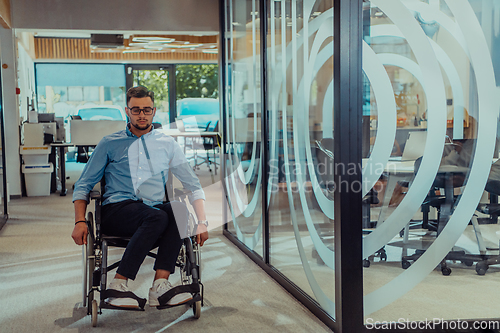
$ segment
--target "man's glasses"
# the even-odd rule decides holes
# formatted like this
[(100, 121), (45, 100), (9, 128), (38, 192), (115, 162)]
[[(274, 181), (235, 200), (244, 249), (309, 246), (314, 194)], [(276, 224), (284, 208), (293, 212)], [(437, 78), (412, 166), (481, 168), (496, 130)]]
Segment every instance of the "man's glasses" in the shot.
[(149, 115), (153, 114), (153, 108), (149, 107), (142, 108), (136, 107), (131, 107), (133, 108), (129, 108), (131, 114), (134, 115), (140, 115), (141, 111), (145, 114), (143, 115)]

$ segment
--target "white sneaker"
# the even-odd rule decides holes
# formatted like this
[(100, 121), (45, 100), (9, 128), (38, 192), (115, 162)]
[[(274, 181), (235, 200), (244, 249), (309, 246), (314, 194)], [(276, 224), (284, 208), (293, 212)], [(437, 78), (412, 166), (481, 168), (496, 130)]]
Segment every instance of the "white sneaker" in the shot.
[[(173, 288), (169, 281), (165, 279), (159, 279), (154, 281), (153, 286), (149, 291), (149, 305), (152, 307), (156, 307), (160, 305), (158, 299), (161, 296)], [(186, 292), (187, 293), (181, 293), (174, 296), (167, 302), (167, 305), (177, 305), (185, 303), (193, 298), (191, 294)]]
[[(105, 300), (105, 302), (111, 305), (119, 307), (136, 308), (139, 306), (138, 301), (132, 298), (116, 298), (110, 297)], [(125, 292), (130, 291), (127, 285), (127, 280), (118, 279), (114, 278), (109, 284), (108, 289), (120, 291)]]

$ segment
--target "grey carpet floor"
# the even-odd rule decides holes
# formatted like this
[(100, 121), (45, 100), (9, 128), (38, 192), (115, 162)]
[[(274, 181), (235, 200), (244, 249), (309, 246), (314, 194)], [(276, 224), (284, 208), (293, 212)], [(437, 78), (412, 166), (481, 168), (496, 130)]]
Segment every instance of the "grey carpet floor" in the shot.
[[(193, 319), (191, 307), (182, 306), (160, 311), (150, 307), (143, 312), (106, 310), (99, 316), (98, 327), (92, 329), (90, 319), (82, 305), (82, 248), (74, 244), (70, 236), (73, 226), (73, 209), (71, 201), (71, 182), (68, 183), (69, 193), (65, 198), (53, 193), (50, 197), (28, 197), (9, 201), (9, 220), (0, 232), (0, 332), (205, 332), (327, 332), (331, 331), (223, 236), (220, 230), (211, 231), (209, 240), (203, 248), (202, 257), (202, 279), (205, 286), (205, 301), (200, 320)], [(153, 275), (152, 271), (153, 259), (146, 259), (135, 281), (131, 282), (132, 287), (141, 297), (146, 297)], [(115, 249), (110, 252), (110, 258), (120, 258), (121, 249)], [(218, 207), (210, 207), (216, 211), (221, 211)], [(172, 280), (179, 279), (176, 273)]]

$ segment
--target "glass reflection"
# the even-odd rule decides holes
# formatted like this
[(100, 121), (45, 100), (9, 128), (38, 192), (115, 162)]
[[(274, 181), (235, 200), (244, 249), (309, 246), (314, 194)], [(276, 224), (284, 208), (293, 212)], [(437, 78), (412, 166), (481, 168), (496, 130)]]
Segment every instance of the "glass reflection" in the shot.
[[(490, 204), (497, 202), (497, 174), (498, 139), (497, 130), (499, 102), (491, 99), (498, 87), (494, 77), (498, 74), (495, 45), (498, 6), (489, 1), (383, 1), (365, 3), (366, 22), (363, 55), (363, 69), (370, 89), (365, 89), (365, 100), (370, 100), (364, 114), (370, 129), (364, 132), (363, 142), (368, 146), (364, 172), (364, 188), (377, 190), (376, 201), (365, 201), (363, 251), (365, 259), (364, 282), (365, 321), (423, 320), (427, 318), (460, 319), (493, 318), (499, 316), (492, 310), (462, 305), (464, 298), (470, 306), (475, 295), (491, 293), (488, 281), (477, 276), (494, 274), (497, 270), (499, 238), (496, 212)], [(472, 283), (475, 288), (462, 288), (465, 283)]]
[(228, 179), (226, 183), (230, 212), (228, 229), (237, 235), (238, 239), (259, 255), (263, 256), (262, 234), (261, 183), (262, 170), (261, 157), (261, 136), (260, 127), (261, 121), (260, 58), (260, 39), (258, 1), (227, 1), (226, 19), (230, 24), (230, 30), (226, 31), (227, 41), (226, 69), (227, 109), (226, 117), (227, 139), (230, 145), (230, 150), (227, 155), (225, 175)]
[(267, 127), (269, 134), (269, 169), (271, 174), (268, 186), (270, 219), (270, 262), (295, 284), (318, 302), (334, 318), (334, 283), (333, 182), (333, 1), (315, 1), (305, 2), (283, 1), (271, 3), (269, 8), (270, 18), (267, 68), (269, 68), (269, 88), (268, 99), (269, 113)]

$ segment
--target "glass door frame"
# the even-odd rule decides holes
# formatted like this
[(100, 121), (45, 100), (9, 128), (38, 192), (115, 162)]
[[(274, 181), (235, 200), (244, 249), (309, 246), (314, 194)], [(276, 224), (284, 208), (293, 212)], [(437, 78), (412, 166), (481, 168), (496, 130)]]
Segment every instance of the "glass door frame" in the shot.
[[(6, 163), (5, 152), (6, 144), (5, 146), (4, 113), (3, 102), (2, 89), (0, 89), (0, 135), (2, 154), (1, 153), (2, 163), (2, 179), (0, 180), (3, 184), (2, 189), (3, 189), (2, 198), (3, 210), (3, 214), (0, 214), (0, 230), (8, 219), (8, 213), (7, 182)], [(2, 84), (1, 76), (0, 77), (0, 88)]]
[(176, 73), (174, 64), (125, 64), (126, 90), (133, 87), (133, 70), (164, 70), (168, 72), (169, 93), (169, 123), (175, 123), (175, 119), (177, 115), (176, 106)]

